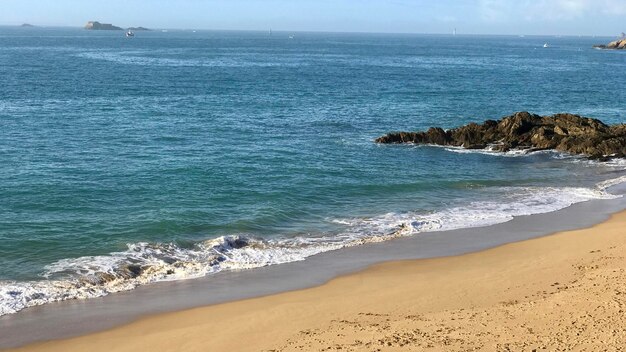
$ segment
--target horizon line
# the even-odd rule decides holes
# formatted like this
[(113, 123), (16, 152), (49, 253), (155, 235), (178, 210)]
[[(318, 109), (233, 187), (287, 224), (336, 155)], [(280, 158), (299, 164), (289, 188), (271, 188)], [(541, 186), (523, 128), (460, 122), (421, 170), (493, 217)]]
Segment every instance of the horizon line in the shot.
[[(361, 31), (357, 30), (353, 31), (312, 30), (301, 30), (275, 29), (271, 27), (264, 29), (240, 29), (200, 28), (151, 27), (139, 26), (122, 26), (114, 25), (124, 29), (142, 27), (146, 28), (151, 31), (163, 30), (182, 31), (216, 31), (229, 32), (265, 32), (269, 31), (276, 32), (305, 33), (323, 33), (346, 34), (380, 34), (413, 35), (434, 35), (467, 36), (539, 36), (568, 37), (619, 37), (619, 34), (614, 35), (602, 34), (550, 34), (546, 33), (540, 34), (524, 34), (526, 33), (510, 34), (494, 33), (458, 32), (458, 27), (452, 29), (457, 30), (455, 35), (453, 31), (447, 32), (379, 32)], [(70, 25), (39, 25), (26, 22), (20, 24), (6, 24), (0, 23), (0, 27), (16, 27), (21, 28), (25, 24), (30, 26), (23, 28), (48, 28), (85, 29), (84, 26)], [(105, 23), (105, 22), (94, 20), (93, 22)], [(100, 31), (108, 32), (106, 30), (95, 30)], [(86, 22), (92, 22), (91, 20)]]

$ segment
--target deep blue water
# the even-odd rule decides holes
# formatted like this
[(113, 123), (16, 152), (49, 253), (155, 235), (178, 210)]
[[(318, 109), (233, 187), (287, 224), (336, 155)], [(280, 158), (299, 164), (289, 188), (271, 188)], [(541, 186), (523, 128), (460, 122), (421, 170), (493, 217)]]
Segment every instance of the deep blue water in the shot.
[[(575, 202), (608, 196), (598, 182), (623, 176), (624, 164), (602, 165), (551, 153), (522, 156), (464, 153), (434, 147), (378, 146), (372, 139), (391, 130), (421, 130), (434, 125), (449, 128), (473, 121), (480, 122), (523, 111), (545, 114), (568, 112), (599, 118), (607, 123), (626, 123), (626, 52), (593, 50), (592, 44), (607, 42), (612, 38), (401, 35), (312, 33), (292, 33), (183, 31), (141, 32), (129, 40), (120, 32), (93, 32), (76, 29), (28, 29), (0, 27), (0, 314), (48, 300), (64, 299), (48, 289), (84, 278), (92, 280), (98, 295), (165, 278), (203, 275), (217, 270), (274, 264), (407, 230), (412, 235), (425, 231), (502, 222), (515, 215), (556, 210)], [(113, 289), (95, 277), (105, 272), (127, 279), (123, 267), (130, 262), (159, 271)]]

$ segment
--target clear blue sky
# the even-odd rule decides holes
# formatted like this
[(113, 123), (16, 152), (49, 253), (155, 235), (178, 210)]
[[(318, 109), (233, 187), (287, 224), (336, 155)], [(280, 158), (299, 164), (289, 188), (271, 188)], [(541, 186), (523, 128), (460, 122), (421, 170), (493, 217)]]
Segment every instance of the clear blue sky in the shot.
[(460, 33), (507, 34), (551, 34), (614, 35), (626, 30), (626, 0), (398, 0), (124, 0), (0, 0), (0, 24), (13, 25), (28, 23), (39, 25), (83, 26), (87, 20), (96, 20), (121, 26), (142, 26), (160, 28), (265, 30), (271, 27), (275, 30), (306, 31), (408, 32), (413, 33), (450, 33), (455, 26)]

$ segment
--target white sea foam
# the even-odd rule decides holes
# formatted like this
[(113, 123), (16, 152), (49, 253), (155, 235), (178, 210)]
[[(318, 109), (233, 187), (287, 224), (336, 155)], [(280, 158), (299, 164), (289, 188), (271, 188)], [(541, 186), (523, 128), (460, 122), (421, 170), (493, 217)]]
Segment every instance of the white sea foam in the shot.
[(430, 213), (407, 212), (403, 213), (391, 213), (369, 218), (348, 218), (331, 220), (342, 228), (338, 233), (265, 239), (243, 235), (225, 236), (198, 243), (189, 249), (172, 244), (160, 244), (140, 243), (129, 244), (127, 250), (106, 255), (63, 259), (45, 267), (44, 280), (27, 282), (0, 282), (0, 315), (14, 313), (25, 308), (55, 301), (100, 297), (110, 293), (134, 289), (138, 286), (160, 281), (177, 280), (201, 277), (224, 270), (240, 270), (304, 260), (315, 254), (368, 243), (373, 243), (421, 233), (492, 225), (508, 221), (517, 216), (555, 211), (577, 203), (595, 199), (609, 199), (617, 197), (606, 192), (606, 188), (626, 181), (626, 176), (599, 183), (596, 188), (552, 187), (509, 187), (497, 189), (505, 196), (498, 201), (479, 201)]
[(599, 183), (598, 183), (597, 187), (602, 190), (604, 191), (611, 187), (621, 184), (626, 183), (626, 175), (615, 178), (603, 181)]
[(569, 162), (587, 166), (592, 167), (596, 167), (600, 166), (603, 167), (616, 169), (621, 170), (626, 170), (626, 159), (622, 158), (617, 158), (606, 161), (591, 160), (583, 156), (577, 156), (566, 154), (555, 154), (555, 158), (564, 160)]
[[(404, 227), (409, 234), (436, 231), (442, 231), (491, 225), (508, 221), (517, 216), (551, 212), (564, 208), (577, 203), (593, 199), (611, 199), (619, 197), (605, 192), (604, 185), (595, 189), (567, 187), (563, 188), (549, 187), (506, 187), (501, 189), (507, 196), (499, 202), (489, 201), (472, 202), (466, 205), (447, 209), (429, 214), (412, 213), (394, 214), (387, 214), (381, 217), (369, 219), (353, 219), (350, 225), (359, 232), (373, 232), (378, 231), (382, 228), (397, 228)], [(347, 223), (347, 219), (340, 219), (340, 223)]]
[(508, 157), (516, 157), (527, 156), (531, 154), (542, 153), (555, 153), (552, 151), (535, 151), (527, 149), (512, 149), (508, 151), (504, 152), (498, 151), (492, 146), (482, 149), (467, 149), (463, 147), (445, 146), (444, 149), (451, 152), (463, 154), (480, 154), (493, 156)]
[(467, 149), (463, 147), (432, 145), (427, 145), (427, 146), (443, 148), (447, 151), (462, 154), (479, 154), (500, 157), (522, 157), (540, 154), (548, 154), (553, 158), (579, 164), (586, 164), (593, 167), (600, 166), (622, 169), (626, 169), (626, 158), (616, 158), (606, 161), (593, 160), (581, 155), (576, 155), (555, 150), (543, 150), (521, 149), (514, 149), (504, 152), (495, 150), (494, 146), (487, 146), (487, 148), (481, 149)]

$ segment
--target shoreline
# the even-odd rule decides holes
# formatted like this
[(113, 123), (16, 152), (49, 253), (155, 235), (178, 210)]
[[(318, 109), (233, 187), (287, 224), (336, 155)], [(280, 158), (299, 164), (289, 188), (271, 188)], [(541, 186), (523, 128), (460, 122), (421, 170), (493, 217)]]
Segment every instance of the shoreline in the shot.
[[(45, 341), (76, 337), (111, 329), (156, 315), (250, 299), (316, 287), (340, 277), (353, 274), (371, 266), (386, 262), (456, 256), (477, 252), (507, 244), (552, 234), (556, 232), (585, 228), (606, 220), (610, 215), (626, 209), (626, 197), (609, 200), (595, 200), (579, 203), (555, 212), (516, 217), (511, 221), (485, 227), (470, 228), (439, 232), (424, 233), (419, 236), (400, 238), (386, 242), (370, 244), (319, 254), (302, 261), (238, 272), (224, 272), (208, 277), (184, 281), (162, 282), (95, 299), (63, 301), (30, 308), (16, 314), (0, 317), (0, 329), (6, 333), (0, 337), (0, 348), (12, 348)], [(611, 187), (611, 193), (622, 195), (626, 192), (626, 183)]]
[[(548, 237), (555, 233), (582, 229), (599, 224), (615, 214), (624, 212), (626, 208), (626, 196), (610, 200), (595, 200), (579, 203), (555, 212), (516, 217), (511, 221), (490, 226), (429, 233), (385, 242), (354, 247), (320, 254), (302, 261), (238, 272), (219, 273), (214, 276), (185, 281), (163, 282), (95, 299), (58, 302), (30, 308), (16, 314), (0, 317), (0, 329), (6, 333), (0, 336), (0, 350), (77, 337), (106, 331), (154, 317), (209, 306), (215, 306), (315, 288), (342, 277), (353, 275), (369, 267), (383, 263), (413, 260), (437, 260), (442, 257), (465, 256), (536, 238)], [(625, 195), (626, 183), (610, 187), (611, 194)]]
[(278, 351), (335, 349), (370, 350), (383, 346), (391, 349), (405, 346), (455, 349), (472, 347), (497, 350), (508, 346), (518, 350), (523, 349), (559, 347), (601, 349), (626, 342), (622, 304), (626, 304), (626, 296), (621, 297), (622, 288), (626, 294), (626, 283), (615, 279), (626, 278), (626, 259), (619, 255), (626, 247), (626, 237), (621, 229), (626, 225), (626, 211), (622, 211), (608, 220), (590, 228), (561, 232), (547, 236), (503, 245), (478, 252), (442, 258), (394, 261), (374, 265), (362, 271), (336, 278), (320, 286), (262, 297), (146, 317), (135, 322), (102, 332), (70, 339), (28, 345), (16, 351), (127, 350), (145, 349), (166, 350), (200, 350), (208, 348), (219, 350), (273, 350)]

